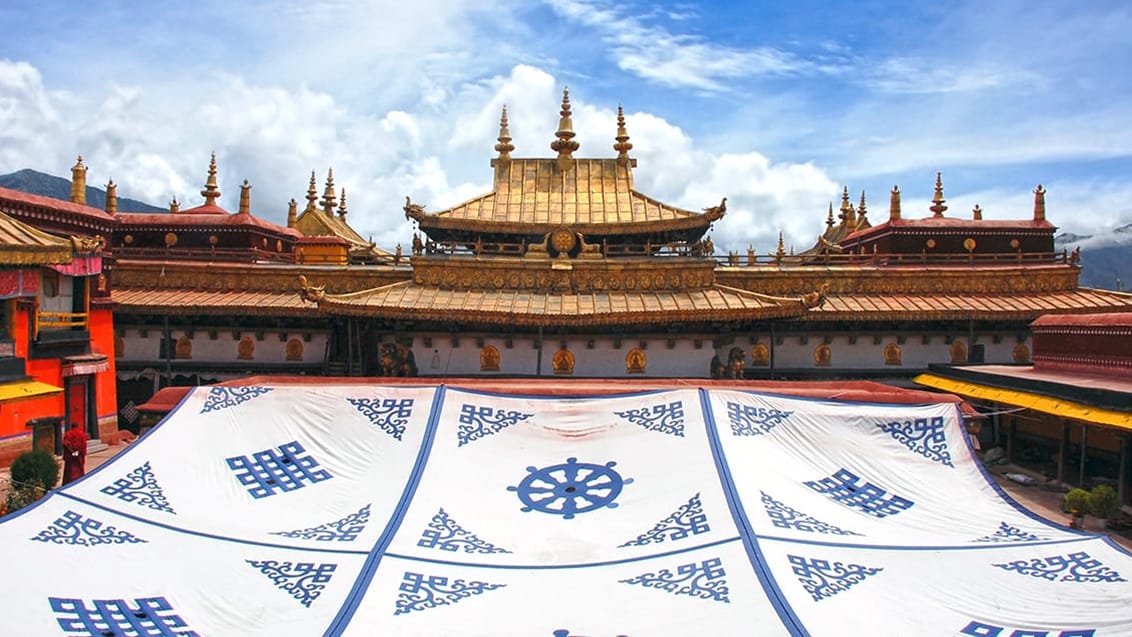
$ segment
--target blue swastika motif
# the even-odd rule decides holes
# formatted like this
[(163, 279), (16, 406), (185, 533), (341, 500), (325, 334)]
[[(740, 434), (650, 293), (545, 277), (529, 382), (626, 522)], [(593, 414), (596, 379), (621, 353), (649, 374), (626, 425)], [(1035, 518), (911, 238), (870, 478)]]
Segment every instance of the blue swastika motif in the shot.
[(113, 526), (104, 524), (100, 521), (83, 516), (73, 511), (67, 510), (49, 526), (30, 539), (37, 541), (79, 546), (93, 546), (103, 544), (145, 543), (145, 541), (128, 532), (120, 530)]
[(486, 406), (478, 406), (470, 404), (462, 404), (460, 415), (458, 419), (459, 425), (457, 433), (458, 446), (462, 446), (468, 443), (498, 432), (508, 427), (531, 418), (534, 413), (524, 413), (514, 410), (496, 409)]
[(511, 553), (507, 550), (497, 547), (491, 543), (483, 540), (474, 534), (466, 530), (453, 520), (441, 507), (438, 513), (434, 515), (418, 542), (418, 546), (425, 548), (436, 548), (443, 551), (486, 554), (499, 553)]
[(725, 578), (726, 573), (719, 558), (712, 558), (698, 563), (694, 562), (678, 566), (674, 572), (666, 568), (653, 573), (646, 573), (620, 581), (624, 583), (662, 590), (675, 595), (682, 595), (725, 603), (729, 603), (729, 588)]
[(833, 525), (823, 522), (796, 510), (775, 499), (766, 493), (761, 491), (761, 500), (768, 516), (775, 527), (827, 534), (844, 535), (860, 535), (854, 532), (845, 530)]
[(201, 414), (233, 407), (258, 396), (271, 392), (273, 388), (246, 386), (236, 386), (234, 387), (211, 387), (201, 410)]
[(370, 505), (366, 504), (363, 508), (340, 519), (313, 527), (288, 531), (272, 532), (272, 534), (293, 538), (320, 541), (354, 541), (364, 529), (369, 520), (370, 514)]
[(1035, 534), (1024, 531), (1007, 523), (1008, 522), (1002, 521), (995, 533), (978, 538), (974, 541), (981, 542), (1008, 542), (1035, 541), (1044, 539)]
[(50, 609), (56, 614), (59, 626), (70, 637), (99, 637), (124, 635), (152, 637), (199, 637), (198, 633), (190, 629), (184, 620), (173, 612), (172, 607), (164, 597), (139, 598), (134, 600), (133, 604), (123, 599), (91, 600), (89, 608), (85, 601), (80, 599), (49, 597)]
[(666, 540), (674, 541), (683, 539), (692, 535), (710, 532), (710, 527), (703, 511), (699, 492), (686, 502), (670, 515), (659, 522), (650, 530), (640, 535), (636, 539), (623, 543), (618, 547), (637, 546), (662, 542)]
[(871, 483), (860, 484), (861, 478), (846, 469), (841, 469), (831, 476), (817, 481), (808, 481), (803, 484), (836, 501), (875, 517), (880, 518), (899, 513), (913, 506), (913, 502), (902, 497), (889, 494), (886, 490)]
[(1095, 637), (1096, 629), (1045, 630), (1029, 629), (1018, 629), (988, 624), (976, 621), (972, 621), (958, 633), (973, 637)]
[(258, 561), (244, 560), (250, 565), (264, 574), (280, 589), (290, 594), (304, 606), (309, 608), (313, 601), (319, 597), (336, 569), (336, 565), (327, 563), (320, 564), (301, 562), (266, 560)]
[(400, 441), (412, 412), (414, 399), (410, 398), (395, 399), (389, 398), (351, 398), (347, 401), (372, 422), (376, 426)]
[(1015, 561), (993, 565), (1002, 569), (1053, 581), (1072, 582), (1126, 582), (1120, 574), (1084, 552)]
[(680, 437), (684, 437), (684, 414), (682, 401), (675, 401), (670, 403), (628, 410), (614, 413), (632, 424), (640, 425), (646, 429)]
[(624, 479), (613, 468), (617, 462), (610, 461), (603, 465), (587, 463), (578, 463), (576, 458), (570, 457), (565, 464), (551, 465), (540, 469), (532, 466), (526, 467), (529, 474), (516, 486), (506, 487), (510, 491), (516, 492), (524, 505), (521, 510), (526, 513), (532, 510), (559, 515), (571, 520), (576, 514), (589, 512), (604, 507), (615, 508), (619, 505), (614, 501), (622, 491), (623, 486), (633, 482), (632, 478)]
[(930, 460), (952, 467), (953, 465), (946, 438), (943, 416), (937, 416), (930, 419), (920, 418), (882, 423), (877, 425), (880, 429), (912, 451)]
[(456, 603), (474, 595), (480, 595), (486, 591), (501, 588), (506, 585), (463, 579), (450, 579), (444, 576), (427, 576), (419, 573), (405, 572), (399, 588), (400, 592), (395, 607), (394, 615), (400, 615), (419, 610), (424, 610)]
[(101, 489), (101, 493), (113, 496), (125, 502), (131, 502), (151, 509), (176, 514), (169, 504), (150, 466), (149, 461), (131, 471), (124, 477)]
[(293, 441), (280, 446), (252, 454), (251, 459), (247, 456), (236, 456), (225, 459), (241, 484), (247, 486), (249, 494), (257, 499), (273, 495), (278, 491), (287, 492), (302, 488), (305, 482), (316, 483), (333, 477), (310, 456), (300, 456), (306, 451), (299, 442)]
[(839, 561), (831, 562), (821, 559), (808, 559), (794, 555), (787, 555), (793, 571), (814, 601), (819, 601), (846, 590), (883, 569), (854, 564), (846, 564)]
[(748, 405), (732, 402), (727, 402), (727, 413), (734, 436), (747, 436), (762, 435), (772, 431), (774, 427), (788, 420), (794, 412), (765, 407)]

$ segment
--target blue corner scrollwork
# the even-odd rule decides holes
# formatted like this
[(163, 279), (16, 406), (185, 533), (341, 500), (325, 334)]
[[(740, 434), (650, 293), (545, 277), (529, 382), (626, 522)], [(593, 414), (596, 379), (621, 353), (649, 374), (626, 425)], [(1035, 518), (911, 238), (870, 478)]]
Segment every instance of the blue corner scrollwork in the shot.
[(821, 559), (809, 559), (794, 555), (787, 555), (793, 571), (814, 601), (819, 601), (846, 590), (862, 581), (867, 577), (878, 573), (884, 569), (854, 564), (848, 564), (838, 561), (831, 562)]
[(474, 595), (480, 595), (486, 591), (501, 588), (506, 585), (457, 578), (453, 579), (443, 576), (428, 576), (413, 572), (405, 572), (399, 588), (400, 592), (395, 605), (394, 616), (456, 603)]
[(675, 572), (667, 568), (654, 572), (646, 573), (620, 581), (624, 583), (662, 590), (675, 595), (682, 595), (725, 603), (729, 603), (729, 590), (724, 569), (720, 558), (712, 558), (698, 563), (694, 562), (677, 566)]
[(521, 412), (514, 410), (496, 409), (486, 406), (478, 406), (470, 404), (462, 404), (460, 415), (458, 419), (459, 425), (457, 433), (458, 446), (462, 446), (486, 436), (494, 434), (508, 427), (530, 418), (535, 414)]
[(834, 525), (823, 522), (796, 510), (775, 499), (768, 494), (760, 491), (761, 499), (767, 515), (775, 527), (826, 534), (843, 535), (861, 535), (854, 532), (842, 529)]
[(280, 589), (290, 594), (305, 607), (310, 607), (311, 603), (319, 597), (336, 569), (336, 565), (329, 563), (317, 564), (309, 562), (299, 562), (268, 560), (244, 560), (265, 575)]
[(219, 387), (210, 387), (204, 404), (201, 409), (201, 414), (233, 407), (258, 396), (271, 392), (273, 388), (249, 386)]
[(370, 503), (366, 505), (357, 511), (337, 520), (325, 523), (317, 526), (301, 529), (286, 531), (271, 532), (271, 534), (297, 539), (320, 541), (339, 541), (343, 542), (354, 541), (364, 529), (370, 518)]
[(1120, 574), (1084, 552), (1077, 552), (1069, 554), (1015, 561), (994, 565), (998, 568), (1052, 581), (1083, 583), (1088, 582), (1127, 582)]
[(684, 437), (684, 413), (682, 401), (674, 401), (669, 403), (627, 410), (613, 413), (633, 424), (639, 425), (648, 430), (680, 437)]
[(787, 421), (794, 412), (759, 406), (747, 405), (734, 402), (727, 402), (727, 415), (731, 425), (733, 436), (752, 436), (770, 433), (776, 426)]
[(150, 466), (149, 460), (131, 471), (124, 477), (101, 489), (101, 493), (115, 497), (123, 501), (134, 503), (151, 509), (176, 514), (170, 505)]
[(1024, 531), (1007, 523), (1003, 520), (996, 531), (992, 534), (981, 537), (975, 540), (978, 542), (1011, 542), (1034, 541), (1044, 539), (1035, 534)]
[(670, 515), (657, 523), (653, 528), (634, 539), (619, 545), (619, 547), (638, 546), (654, 543), (660, 543), (666, 540), (673, 541), (708, 532), (711, 530), (703, 510), (699, 492)]
[(441, 507), (438, 513), (434, 515), (418, 541), (418, 546), (425, 548), (436, 548), (443, 551), (485, 554), (502, 553), (511, 553), (508, 550), (498, 547), (491, 543), (483, 540), (474, 534), (466, 530), (453, 520)]
[(928, 459), (954, 468), (947, 442), (943, 416), (936, 416), (931, 418), (918, 418), (881, 423), (877, 425), (880, 429), (912, 451)]
[(37, 541), (79, 546), (92, 546), (106, 544), (146, 543), (146, 541), (130, 533), (109, 525), (104, 525), (101, 521), (80, 515), (72, 510), (66, 511), (49, 526), (30, 539)]
[(380, 429), (400, 441), (405, 430), (412, 412), (414, 398), (349, 398), (348, 402)]

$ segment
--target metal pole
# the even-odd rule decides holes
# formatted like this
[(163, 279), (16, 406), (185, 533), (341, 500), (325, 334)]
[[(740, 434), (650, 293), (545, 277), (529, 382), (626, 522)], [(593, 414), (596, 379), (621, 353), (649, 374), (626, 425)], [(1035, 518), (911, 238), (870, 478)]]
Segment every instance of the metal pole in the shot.
[(1128, 434), (1121, 434), (1119, 440), (1119, 456), (1118, 479), (1118, 498), (1121, 505), (1125, 505), (1128, 501), (1128, 481), (1129, 449), (1130, 439)]
[(1085, 488), (1087, 455), (1088, 427), (1085, 423), (1082, 423), (1081, 428), (1081, 452), (1080, 459), (1079, 482), (1079, 487)]
[(165, 345), (166, 379), (165, 386), (171, 386), (171, 362), (173, 346), (169, 325), (168, 314), (163, 317), (163, 337)]
[(541, 366), (543, 346), (543, 327), (539, 324), (537, 335), (538, 342), (537, 343), (536, 373), (536, 377), (541, 377)]
[(1069, 432), (1069, 425), (1063, 420), (1059, 419), (1060, 423), (1060, 427), (1059, 446), (1057, 464), (1057, 481), (1064, 484), (1065, 478), (1066, 462)]
[(770, 380), (775, 380), (775, 364), (776, 342), (775, 325), (773, 321), (770, 321), (770, 372), (769, 376)]

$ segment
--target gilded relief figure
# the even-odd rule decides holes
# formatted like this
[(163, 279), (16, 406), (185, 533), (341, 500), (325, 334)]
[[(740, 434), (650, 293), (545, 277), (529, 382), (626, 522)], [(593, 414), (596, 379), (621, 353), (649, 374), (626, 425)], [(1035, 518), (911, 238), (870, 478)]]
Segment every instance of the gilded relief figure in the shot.
[(830, 344), (822, 343), (815, 348), (813, 356), (815, 366), (820, 367), (829, 367), (831, 364), (832, 351), (829, 345)]
[(187, 336), (182, 336), (175, 341), (174, 357), (178, 359), (192, 359), (192, 340)]
[(254, 338), (246, 335), (242, 337), (237, 346), (237, 358), (240, 360), (251, 360), (254, 358), (255, 344)]
[(485, 346), (481, 349), (480, 356), (480, 362), (481, 366), (480, 371), (489, 372), (498, 372), (500, 369), (500, 354), (497, 348), (490, 344)]
[(1012, 359), (1014, 363), (1023, 364), (1030, 363), (1031, 361), (1029, 348), (1025, 344), (1019, 343), (1013, 348)]
[(902, 365), (902, 358), (901, 349), (897, 343), (890, 343), (885, 346), (883, 354), (885, 365), (897, 366)]
[(290, 361), (299, 361), (303, 360), (303, 353), (304, 349), (303, 342), (297, 338), (292, 338), (287, 343), (285, 347), (285, 360)]
[(553, 366), (553, 373), (560, 375), (572, 375), (574, 370), (575, 358), (573, 354), (568, 349), (563, 348), (555, 352), (552, 360)]
[(769, 366), (770, 362), (770, 353), (769, 348), (765, 343), (759, 342), (754, 347), (752, 351), (752, 366)]
[(641, 348), (637, 347), (630, 350), (626, 357), (626, 370), (627, 374), (644, 374), (646, 370), (647, 360), (647, 355)]
[(950, 359), (952, 364), (960, 364), (968, 362), (968, 350), (965, 342), (960, 340), (954, 340), (950, 347)]

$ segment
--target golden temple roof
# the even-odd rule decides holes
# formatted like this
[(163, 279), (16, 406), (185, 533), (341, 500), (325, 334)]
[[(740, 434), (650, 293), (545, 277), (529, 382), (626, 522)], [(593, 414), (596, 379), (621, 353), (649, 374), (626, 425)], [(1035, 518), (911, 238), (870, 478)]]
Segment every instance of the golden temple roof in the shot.
[(72, 244), (70, 240), (47, 233), (0, 212), (0, 265), (58, 264), (72, 262)]
[(292, 292), (246, 291), (199, 291), (179, 289), (116, 288), (112, 292), (114, 301), (121, 310), (128, 312), (168, 312), (173, 311), (184, 314), (188, 313), (206, 315), (253, 315), (268, 316), (291, 315), (315, 315), (315, 309)]
[(1132, 295), (1090, 288), (1079, 288), (1072, 290), (1010, 294), (895, 294), (876, 294), (828, 295), (821, 306), (813, 309), (804, 318), (808, 321), (848, 320), (860, 321), (869, 320), (895, 321), (918, 320), (1032, 320), (1042, 315), (1057, 313), (1091, 313), (1109, 311), (1125, 311), (1132, 307)]

